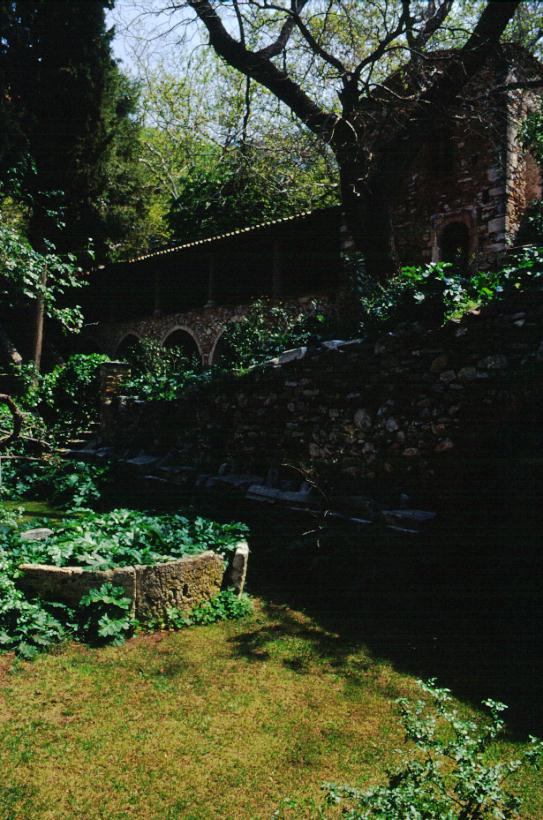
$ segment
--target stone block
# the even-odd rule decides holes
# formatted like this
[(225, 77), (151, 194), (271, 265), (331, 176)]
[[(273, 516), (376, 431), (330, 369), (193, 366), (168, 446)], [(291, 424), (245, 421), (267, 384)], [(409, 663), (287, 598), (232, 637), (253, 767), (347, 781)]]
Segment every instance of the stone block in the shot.
[(117, 568), (102, 571), (73, 567), (61, 567), (27, 564), (21, 566), (22, 575), (18, 583), (22, 589), (38, 597), (76, 607), (85, 594), (107, 582), (122, 588), (132, 604), (130, 614), (143, 622), (155, 620), (164, 621), (169, 607), (187, 611), (217, 595), (223, 586), (232, 586), (241, 594), (246, 576), (249, 550), (246, 542), (239, 542), (231, 564), (225, 573), (224, 560), (214, 552), (210, 551), (164, 563)]
[(21, 540), (26, 541), (37, 541), (44, 540), (53, 534), (53, 530), (45, 527), (41, 527), (28, 530), (21, 533)]
[(305, 346), (295, 348), (293, 349), (287, 350), (280, 354), (278, 358), (280, 364), (285, 364), (294, 361), (300, 360), (304, 358), (307, 352), (307, 347)]
[(195, 556), (190, 556), (173, 562), (151, 565), (135, 566), (136, 586), (136, 596), (135, 613), (137, 618), (142, 621), (157, 620), (161, 621), (165, 619), (168, 607), (174, 607), (183, 611), (188, 611), (197, 605), (209, 600), (221, 591), (224, 572), (224, 560), (215, 553), (209, 551)]
[(38, 597), (53, 601), (58, 601), (75, 608), (83, 596), (92, 589), (98, 587), (107, 582), (122, 587), (126, 595), (132, 602), (131, 614), (134, 615), (136, 610), (136, 574), (133, 566), (102, 571), (73, 567), (57, 567), (49, 565), (27, 564), (20, 566), (23, 574), (18, 583), (23, 590)]
[(505, 226), (505, 216), (499, 216), (489, 221), (487, 227), (489, 233), (503, 233)]
[(234, 588), (238, 595), (242, 593), (244, 588), (247, 571), (249, 555), (249, 547), (246, 541), (240, 541), (237, 546), (230, 565), (225, 575), (225, 586)]

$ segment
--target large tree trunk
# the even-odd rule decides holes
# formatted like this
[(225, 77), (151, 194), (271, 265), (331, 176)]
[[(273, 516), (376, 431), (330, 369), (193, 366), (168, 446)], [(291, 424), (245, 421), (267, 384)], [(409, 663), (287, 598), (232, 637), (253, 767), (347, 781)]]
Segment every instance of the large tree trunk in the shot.
[[(39, 373), (41, 369), (41, 364), (43, 348), (45, 313), (45, 302), (43, 296), (39, 296), (35, 303), (33, 337), (33, 360), (36, 372)], [(47, 271), (43, 270), (41, 278), (41, 283), (43, 289), (47, 284)]]
[(366, 271), (374, 278), (384, 280), (396, 272), (399, 264), (395, 246), (390, 197), (387, 192), (387, 186), (379, 179), (372, 180), (371, 185), (365, 184), (357, 187), (349, 171), (340, 170), (343, 206), (348, 230), (357, 250), (364, 255)]

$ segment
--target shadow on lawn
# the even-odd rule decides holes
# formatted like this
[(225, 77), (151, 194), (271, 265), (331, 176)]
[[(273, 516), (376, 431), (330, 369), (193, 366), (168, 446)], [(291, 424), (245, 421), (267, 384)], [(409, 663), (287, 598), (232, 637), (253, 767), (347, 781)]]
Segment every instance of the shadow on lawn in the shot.
[[(264, 519), (254, 521), (249, 591), (262, 597), (279, 626), (250, 631), (236, 638), (238, 651), (256, 662), (266, 659), (270, 645), (282, 634), (295, 635), (311, 643), (313, 652), (329, 659), (340, 673), (352, 674), (347, 658), (355, 651), (365, 647), (372, 656), (391, 661), (397, 669), (423, 678), (436, 677), (441, 685), (451, 688), (455, 695), (478, 704), (488, 696), (508, 703), (508, 725), (514, 736), (524, 740), (528, 733), (543, 735), (543, 718), (541, 637), (543, 624), (543, 557), (540, 550), (540, 515), (530, 515), (527, 507), (515, 513), (499, 503), (486, 517), (479, 510), (471, 512), (467, 503), (456, 525), (442, 525), (424, 538), (359, 532), (347, 539), (340, 530), (319, 547), (301, 538), (292, 549), (292, 531), (287, 536), (284, 520)], [(306, 611), (320, 628), (313, 629), (297, 622), (282, 605)], [(295, 670), (304, 673), (304, 659), (291, 661)]]

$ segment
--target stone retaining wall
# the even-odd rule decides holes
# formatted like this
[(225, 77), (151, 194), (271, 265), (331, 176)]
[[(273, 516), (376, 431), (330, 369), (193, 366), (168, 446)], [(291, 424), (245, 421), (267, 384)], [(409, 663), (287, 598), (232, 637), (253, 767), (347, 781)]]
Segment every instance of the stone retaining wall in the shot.
[(326, 491), (348, 487), (350, 492), (371, 492), (376, 485), (413, 492), (433, 492), (446, 471), (460, 474), (462, 461), (478, 452), (508, 418), (527, 402), (534, 401), (543, 383), (543, 293), (535, 289), (441, 327), (426, 327), (409, 321), (376, 339), (298, 351), (240, 378), (232, 378), (191, 391), (183, 399), (173, 402), (118, 401), (109, 435), (120, 451), (170, 454), (170, 464), (191, 466), (200, 473), (230, 472), (263, 477), (279, 483), (287, 470), (301, 481), (306, 470)]
[(73, 607), (78, 605), (83, 595), (107, 582), (122, 588), (132, 604), (131, 615), (142, 622), (155, 621), (163, 622), (166, 618), (168, 608), (172, 607), (187, 612), (218, 594), (222, 588), (232, 586), (240, 595), (243, 589), (247, 569), (248, 549), (246, 542), (239, 542), (231, 563), (225, 572), (223, 558), (211, 551), (165, 563), (118, 568), (100, 571), (75, 567), (61, 567), (27, 564), (21, 567), (23, 574), (18, 584), (26, 591), (52, 601), (59, 601)]

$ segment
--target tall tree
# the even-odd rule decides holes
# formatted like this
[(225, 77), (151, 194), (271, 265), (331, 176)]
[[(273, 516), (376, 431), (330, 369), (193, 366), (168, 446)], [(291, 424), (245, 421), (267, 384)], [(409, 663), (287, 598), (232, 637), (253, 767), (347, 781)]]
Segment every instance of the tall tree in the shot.
[[(98, 256), (106, 256), (142, 220), (144, 210), (138, 183), (138, 165), (135, 151), (137, 123), (131, 117), (135, 104), (135, 88), (121, 74), (111, 52), (112, 31), (106, 27), (105, 12), (113, 6), (113, 0), (4, 0), (0, 4), (0, 16), (4, 24), (0, 46), (1, 117), (9, 126), (7, 137), (0, 146), (0, 162), (5, 173), (16, 157), (27, 156), (18, 180), (28, 209), (27, 236), (33, 248), (40, 253), (50, 252), (52, 244), (57, 251), (82, 254), (93, 238)], [(37, 298), (34, 323), (34, 356), (36, 367), (40, 365), (44, 316), (44, 299)], [(47, 271), (44, 267), (42, 289), (46, 287)]]
[(140, 86), (140, 109), (143, 126), (140, 131), (140, 160), (145, 170), (145, 182), (150, 194), (153, 238), (164, 243), (173, 239), (194, 238), (337, 202), (337, 168), (331, 150), (323, 150), (322, 143), (285, 109), (279, 114), (276, 99), (263, 87), (251, 82), (248, 96), (244, 77), (226, 64), (210, 49), (182, 52), (158, 63), (142, 49), (142, 36), (125, 36), (124, 47), (131, 50), (131, 61)]
[[(112, 30), (107, 29), (104, 12), (113, 6), (113, 0), (15, 0), (4, 4), (7, 25), (3, 32), (0, 66), (4, 97), (10, 120), (17, 125), (15, 140), (31, 159), (22, 186), (32, 204), (28, 236), (36, 244), (46, 237), (73, 251), (82, 251), (91, 237), (96, 240), (98, 252), (105, 255), (108, 241), (118, 241), (123, 233), (109, 217), (108, 207), (140, 208), (137, 186), (129, 186), (119, 168), (124, 163), (137, 176), (136, 155), (130, 156), (129, 146), (134, 143), (136, 125), (131, 118), (135, 105), (135, 89), (121, 74), (111, 54)], [(60, 215), (64, 230), (58, 232), (53, 211)], [(11, 157), (9, 152), (4, 158), (4, 167)]]
[[(186, 21), (187, 9), (191, 9), (205, 28), (212, 48), (231, 66), (269, 90), (303, 122), (307, 128), (333, 149), (339, 166), (342, 199), (353, 238), (365, 256), (368, 269), (377, 276), (387, 275), (396, 265), (391, 226), (391, 204), (398, 178), (405, 174), (414, 156), (413, 147), (424, 141), (437, 115), (448, 107), (492, 55), (520, 3), (491, 0), (483, 4), (461, 2), (465, 13), (459, 37), (451, 27), (449, 41), (456, 47), (444, 54), (434, 50), (442, 41), (455, 0), (371, 0), (234, 0), (228, 4), (214, 0), (171, 0), (168, 9), (181, 11), (180, 22)], [(394, 68), (396, 81), (390, 84), (386, 78)]]

